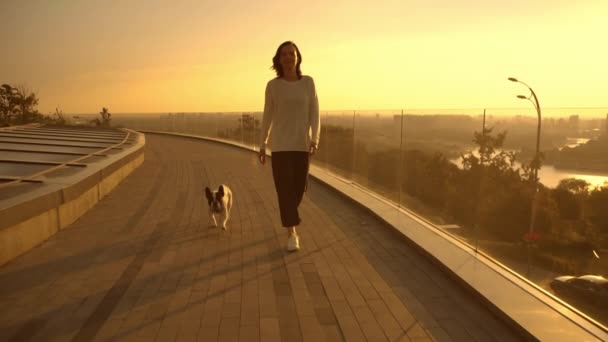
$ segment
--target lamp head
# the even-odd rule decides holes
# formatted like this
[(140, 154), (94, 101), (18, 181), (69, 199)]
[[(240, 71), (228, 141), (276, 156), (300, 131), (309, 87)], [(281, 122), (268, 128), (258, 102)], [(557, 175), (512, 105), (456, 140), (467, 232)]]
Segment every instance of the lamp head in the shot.
[(516, 78), (510, 77), (509, 76), (508, 80), (514, 82), (519, 82)]
[(521, 95), (517, 95), (517, 98), (522, 99), (528, 99), (528, 97)]

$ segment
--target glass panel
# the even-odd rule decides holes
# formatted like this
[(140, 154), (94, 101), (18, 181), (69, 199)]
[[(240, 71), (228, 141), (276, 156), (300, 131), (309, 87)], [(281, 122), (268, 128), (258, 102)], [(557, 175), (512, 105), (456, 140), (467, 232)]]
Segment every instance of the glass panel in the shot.
[(311, 161), (316, 165), (326, 168), (329, 171), (341, 177), (350, 179), (353, 161), (354, 123), (354, 119), (353, 112), (326, 112), (321, 115), (321, 129), (319, 154)]
[(399, 202), (399, 183), (400, 139), (400, 115), (389, 112), (373, 111), (356, 111), (355, 116), (354, 153), (352, 179), (359, 184), (395, 203)]
[(239, 128), (241, 131), (241, 135), (242, 143), (247, 146), (254, 148), (255, 147), (259, 147), (259, 138), (261, 130), (262, 113), (254, 113), (250, 112), (248, 113), (242, 113), (239, 123)]

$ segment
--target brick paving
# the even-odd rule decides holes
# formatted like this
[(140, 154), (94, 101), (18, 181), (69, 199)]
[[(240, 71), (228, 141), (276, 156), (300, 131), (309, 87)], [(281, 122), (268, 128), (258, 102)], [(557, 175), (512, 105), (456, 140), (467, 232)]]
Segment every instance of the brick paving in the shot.
[[(516, 341), (519, 337), (439, 269), (419, 254), (379, 220), (312, 180), (301, 208), (303, 223), (299, 228), (302, 249), (294, 254), (285, 252), (286, 233), (280, 224), (270, 165), (259, 166), (253, 153), (222, 145), (183, 138), (147, 134), (146, 162), (83, 217), (38, 247), (0, 268), (0, 341), (95, 341), (118, 340), (142, 341)], [(233, 189), (235, 200), (228, 231), (209, 227), (203, 195), (204, 185), (226, 183)]]

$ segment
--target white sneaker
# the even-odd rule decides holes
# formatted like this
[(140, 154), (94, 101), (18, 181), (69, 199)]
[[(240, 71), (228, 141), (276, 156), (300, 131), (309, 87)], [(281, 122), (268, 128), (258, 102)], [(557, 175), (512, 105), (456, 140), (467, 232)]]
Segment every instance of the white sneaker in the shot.
[(290, 252), (296, 251), (300, 249), (299, 240), (299, 236), (296, 234), (292, 234), (288, 239), (287, 246), (287, 250)]

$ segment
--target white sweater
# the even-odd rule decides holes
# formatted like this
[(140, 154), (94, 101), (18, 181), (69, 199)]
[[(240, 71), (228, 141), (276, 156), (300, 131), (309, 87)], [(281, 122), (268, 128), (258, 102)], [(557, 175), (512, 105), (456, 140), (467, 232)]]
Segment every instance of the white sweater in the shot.
[(273, 152), (284, 151), (308, 151), (311, 141), (318, 144), (320, 131), (319, 104), (313, 79), (309, 76), (304, 76), (298, 81), (289, 81), (279, 78), (272, 79), (267, 84), (265, 94), (265, 101), (261, 136), (260, 149), (265, 149), (267, 142)]

